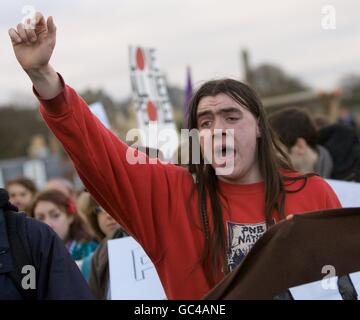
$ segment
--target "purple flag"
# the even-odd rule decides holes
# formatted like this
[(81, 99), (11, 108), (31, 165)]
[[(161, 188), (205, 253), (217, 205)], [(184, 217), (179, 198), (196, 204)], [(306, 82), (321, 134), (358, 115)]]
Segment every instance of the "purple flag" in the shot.
[(190, 103), (193, 93), (192, 83), (191, 76), (191, 71), (190, 67), (187, 67), (187, 72), (186, 85), (185, 92), (184, 111), (184, 123), (183, 127), (186, 128), (187, 128), (188, 121), (189, 115), (189, 109)]

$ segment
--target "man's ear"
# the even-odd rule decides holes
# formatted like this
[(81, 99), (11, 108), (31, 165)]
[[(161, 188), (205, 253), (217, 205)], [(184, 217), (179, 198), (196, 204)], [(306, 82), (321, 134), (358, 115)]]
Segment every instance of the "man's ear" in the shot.
[(261, 132), (258, 126), (256, 132), (256, 137), (259, 138), (261, 137)]
[(259, 124), (259, 119), (257, 119), (256, 133), (256, 137), (258, 138), (261, 137), (261, 132)]

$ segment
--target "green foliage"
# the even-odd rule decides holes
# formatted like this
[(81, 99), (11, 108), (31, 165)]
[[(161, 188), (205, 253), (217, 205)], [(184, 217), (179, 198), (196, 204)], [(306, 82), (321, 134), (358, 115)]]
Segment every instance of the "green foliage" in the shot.
[(27, 156), (27, 152), (31, 139), (35, 135), (40, 134), (45, 137), (49, 137), (49, 130), (44, 123), (37, 109), (20, 109), (12, 107), (1, 107), (0, 112), (0, 159), (14, 158), (16, 157)]

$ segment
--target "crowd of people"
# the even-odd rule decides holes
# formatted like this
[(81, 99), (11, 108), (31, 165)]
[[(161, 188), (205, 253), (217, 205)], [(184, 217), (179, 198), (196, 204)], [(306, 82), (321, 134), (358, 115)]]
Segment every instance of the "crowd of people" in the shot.
[(35, 183), (31, 179), (24, 177), (15, 177), (7, 182), (5, 187), (9, 195), (9, 202), (30, 217), (42, 222), (49, 226), (62, 241), (68, 252), (81, 271), (84, 278), (89, 284), (90, 288), (95, 296), (100, 299), (110, 298), (109, 285), (109, 273), (107, 249), (107, 240), (111, 239), (120, 238), (127, 235), (121, 227), (93, 198), (86, 190), (80, 191), (75, 190), (72, 182), (62, 178), (56, 178), (49, 180), (41, 190), (37, 190)]
[[(259, 238), (274, 224), (295, 214), (342, 207), (338, 197), (323, 178), (329, 178), (360, 182), (360, 149), (359, 138), (352, 122), (345, 121), (320, 128), (307, 112), (298, 108), (288, 108), (267, 116), (260, 100), (254, 90), (242, 82), (230, 79), (207, 81), (196, 91), (190, 103), (188, 128), (197, 130), (200, 137), (206, 130), (212, 134), (217, 129), (233, 131), (233, 158), (228, 160), (234, 165), (231, 174), (216, 174), (222, 164), (205, 162), (203, 151), (204, 147), (202, 139), (189, 141), (189, 165), (181, 166), (160, 162), (130, 165), (126, 159), (128, 146), (106, 128), (94, 117), (84, 101), (49, 64), (55, 46), (56, 28), (51, 17), (46, 20), (41, 14), (36, 14), (36, 29), (25, 29), (22, 24), (9, 30), (16, 58), (33, 83), (35, 93), (41, 104), (40, 111), (45, 121), (68, 153), (86, 189), (79, 192), (74, 189), (71, 182), (60, 178), (49, 181), (42, 190), (37, 190), (33, 182), (23, 177), (12, 179), (5, 184), (10, 198), (2, 200), (4, 210), (16, 211), (16, 207), (31, 217), (30, 221), (41, 221), (34, 228), (46, 224), (55, 233), (52, 237), (59, 247), (59, 240), (67, 252), (60, 255), (67, 261), (70, 256), (89, 285), (92, 293), (79, 290), (85, 286), (78, 277), (73, 282), (64, 280), (64, 285), (79, 288), (69, 295), (37, 295), (43, 298), (72, 298), (78, 293), (78, 298), (111, 299), (107, 240), (131, 235), (140, 243), (155, 265), (168, 299), (199, 299), (240, 264)], [(219, 142), (214, 141), (214, 152), (223, 152), (228, 146), (225, 138)], [(197, 144), (201, 154), (201, 162), (191, 162)], [(61, 291), (59, 283), (56, 290)]]

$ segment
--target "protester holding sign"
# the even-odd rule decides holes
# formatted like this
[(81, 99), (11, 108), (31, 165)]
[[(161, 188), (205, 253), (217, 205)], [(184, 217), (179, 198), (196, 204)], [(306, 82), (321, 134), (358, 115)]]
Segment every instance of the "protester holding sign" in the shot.
[[(201, 135), (205, 131), (215, 135), (215, 129), (230, 129), (233, 134), (233, 157), (224, 157), (234, 168), (226, 175), (216, 175), (224, 165), (215, 163), (205, 164), (203, 158), (204, 146), (201, 142), (201, 163), (190, 163), (189, 169), (158, 161), (154, 164), (128, 163), (127, 153), (143, 159), (147, 156), (130, 148), (102, 125), (72, 88), (68, 86), (49, 64), (56, 40), (56, 29), (51, 16), (46, 22), (42, 14), (36, 14), (36, 30), (24, 29), (23, 24), (9, 31), (17, 59), (34, 84), (34, 90), (41, 103), (41, 112), (48, 125), (65, 147), (86, 187), (100, 205), (120, 223), (142, 246), (154, 263), (169, 299), (197, 299), (202, 297), (236, 265), (265, 231), (267, 227), (291, 214), (341, 206), (331, 187), (322, 178), (315, 176), (301, 176), (292, 170), (287, 157), (275, 139), (270, 129), (261, 103), (254, 92), (247, 86), (235, 80), (222, 80), (206, 82), (195, 94), (190, 107), (189, 128), (194, 129)], [(213, 152), (222, 154), (227, 147), (223, 139), (212, 147)]]

